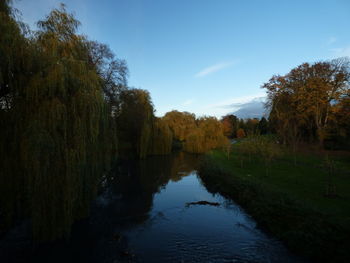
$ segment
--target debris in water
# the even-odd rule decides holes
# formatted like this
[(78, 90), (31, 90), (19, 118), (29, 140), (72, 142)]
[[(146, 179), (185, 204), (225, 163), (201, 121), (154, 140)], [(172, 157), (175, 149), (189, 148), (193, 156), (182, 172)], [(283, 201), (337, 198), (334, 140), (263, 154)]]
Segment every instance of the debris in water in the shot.
[(200, 201), (196, 201), (198, 202), (190, 202), (186, 203), (186, 207), (190, 207), (192, 205), (207, 205), (216, 206), (220, 206), (220, 204), (216, 202)]

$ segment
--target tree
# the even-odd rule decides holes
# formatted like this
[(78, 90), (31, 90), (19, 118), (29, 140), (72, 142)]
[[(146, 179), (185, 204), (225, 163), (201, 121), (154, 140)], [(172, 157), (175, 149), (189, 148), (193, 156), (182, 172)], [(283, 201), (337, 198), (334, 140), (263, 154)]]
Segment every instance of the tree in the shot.
[(237, 130), (237, 134), (236, 137), (239, 138), (244, 138), (246, 136), (245, 131), (241, 128)]
[(196, 128), (196, 119), (195, 115), (187, 112), (181, 112), (174, 110), (175, 111), (168, 112), (164, 115), (163, 119), (169, 126), (173, 133), (174, 137), (174, 139), (181, 141), (179, 142), (184, 142), (184, 141), (188, 135), (192, 130)]
[(96, 196), (99, 179), (110, 168), (112, 149), (115, 145), (113, 131), (114, 127), (108, 105), (104, 96), (103, 80), (96, 67), (90, 63), (91, 54), (86, 37), (76, 33), (79, 23), (72, 14), (67, 13), (64, 5), (54, 10), (43, 20), (38, 22), (38, 31), (27, 38), (18, 22), (11, 17), (11, 8), (4, 8), (2, 0), (0, 16), (1, 35), (0, 40), (1, 64), (0, 73), (0, 116), (1, 130), (0, 163), (1, 167), (0, 180), (0, 202), (5, 221), (5, 227), (9, 227), (13, 221), (23, 218), (31, 218), (34, 239), (40, 240), (52, 240), (69, 236), (71, 227), (74, 221), (88, 215), (91, 201)]
[(326, 137), (326, 132), (332, 113), (333, 106), (341, 101), (344, 95), (348, 93), (350, 76), (348, 59), (343, 58), (330, 61), (321, 62), (317, 62), (313, 64), (305, 63), (293, 69), (286, 76), (275, 76), (271, 78), (269, 82), (262, 86), (267, 89), (268, 97), (268, 105), (271, 111), (270, 115), (272, 123), (277, 126), (277, 130), (282, 138), (286, 141), (288, 136), (286, 131), (290, 130), (290, 125), (301, 133), (304, 138), (311, 140), (315, 136), (321, 145)]
[(236, 136), (236, 134), (238, 127), (238, 118), (234, 115), (230, 114), (223, 117), (222, 117), (221, 121), (223, 125), (224, 135), (230, 138), (232, 138)]
[(186, 140), (184, 146), (184, 151), (186, 151), (192, 153), (202, 153), (206, 151), (206, 146), (203, 144), (205, 140), (205, 136), (204, 131), (199, 128), (195, 128), (187, 135)]
[(350, 95), (345, 95), (339, 102), (332, 107), (332, 113), (330, 116), (329, 124), (326, 131), (327, 135), (325, 147), (332, 149), (350, 149)]
[(121, 93), (127, 89), (127, 85), (128, 69), (125, 60), (118, 59), (115, 55), (106, 44), (103, 44), (96, 41), (87, 41), (86, 44), (89, 52), (89, 56), (88, 60), (91, 67), (95, 69), (100, 78), (100, 81), (103, 88), (104, 94), (106, 100), (110, 106), (110, 110), (113, 115), (118, 115), (120, 110), (121, 103), (120, 98)]
[(17, 109), (18, 102), (20, 98), (19, 90), (23, 84), (28, 82), (28, 70), (31, 59), (31, 46), (25, 37), (22, 25), (15, 20), (12, 9), (9, 4), (9, 0), (0, 1), (0, 95), (0, 206), (1, 212), (0, 229), (0, 233), (11, 226), (16, 219), (25, 216), (27, 212), (23, 201), (26, 188), (26, 179), (23, 175), (20, 158), (18, 134), (20, 130), (17, 128), (19, 120), (24, 117), (20, 115)]
[(157, 118), (155, 117), (153, 122), (149, 153), (151, 155), (155, 155), (168, 154), (171, 152), (172, 148), (173, 135), (169, 127), (165, 121), (161, 118)]
[(118, 136), (119, 148), (119, 152), (120, 156), (135, 156), (138, 158), (145, 158), (147, 155), (149, 150), (152, 133), (154, 117), (154, 108), (148, 91), (140, 89), (129, 89), (131, 90), (126, 90), (121, 93), (121, 107), (119, 115), (117, 117)]
[(198, 126), (198, 127), (202, 132), (204, 137), (203, 143), (202, 141), (203, 152), (205, 152), (215, 148), (222, 147), (225, 143), (226, 145), (227, 138), (224, 136), (222, 123), (218, 121), (215, 117), (202, 117), (197, 120)]
[(171, 130), (173, 134), (173, 139), (181, 143), (184, 150), (188, 152), (197, 153), (203, 153), (215, 148), (222, 147), (226, 143), (227, 139), (223, 133), (223, 124), (214, 117), (206, 117), (196, 118), (194, 114), (186, 112), (171, 111), (171, 112), (166, 113), (163, 119), (167, 124)]
[(257, 128), (260, 134), (263, 135), (267, 134), (268, 132), (268, 122), (265, 117), (262, 117), (258, 124), (258, 127)]
[(258, 128), (259, 120), (256, 118), (250, 119), (252, 118), (249, 118), (245, 120), (245, 131), (247, 135), (256, 135), (258, 132)]

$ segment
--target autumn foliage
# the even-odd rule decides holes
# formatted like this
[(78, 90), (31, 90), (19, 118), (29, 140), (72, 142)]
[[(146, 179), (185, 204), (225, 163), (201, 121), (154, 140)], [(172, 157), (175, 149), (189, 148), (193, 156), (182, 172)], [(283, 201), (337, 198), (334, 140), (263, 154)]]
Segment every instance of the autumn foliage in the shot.
[[(268, 105), (270, 109), (270, 122), (274, 129), (281, 138), (284, 143), (294, 144), (301, 140), (308, 142), (318, 141), (322, 147), (324, 142), (335, 129), (346, 129), (344, 125), (344, 118), (347, 119), (346, 114), (336, 114), (340, 111), (346, 110), (346, 105), (350, 95), (349, 86), (350, 75), (349, 66), (349, 60), (344, 58), (328, 61), (318, 62), (311, 64), (305, 63), (293, 69), (287, 74), (283, 76), (274, 76), (262, 87), (267, 90), (268, 98)], [(339, 130), (338, 136), (347, 136)]]
[(144, 158), (149, 155), (158, 154), (167, 154), (171, 152), (172, 146), (172, 139), (173, 137), (168, 125), (162, 118), (158, 118), (154, 116), (154, 110), (150, 95), (146, 90), (138, 89), (130, 89), (122, 92), (120, 97), (121, 103), (119, 114), (116, 116), (118, 140), (118, 151), (121, 158), (129, 157)]
[(246, 136), (245, 131), (241, 128), (237, 130), (237, 134), (236, 137), (239, 138), (244, 138)]
[(183, 149), (188, 152), (197, 153), (201, 153), (206, 152), (212, 149), (220, 147), (226, 143), (227, 139), (223, 132), (223, 127), (222, 123), (213, 117), (206, 117), (196, 118), (194, 114), (185, 112), (172, 111), (165, 114), (164, 120), (169, 126), (174, 136), (174, 140), (181, 142)]

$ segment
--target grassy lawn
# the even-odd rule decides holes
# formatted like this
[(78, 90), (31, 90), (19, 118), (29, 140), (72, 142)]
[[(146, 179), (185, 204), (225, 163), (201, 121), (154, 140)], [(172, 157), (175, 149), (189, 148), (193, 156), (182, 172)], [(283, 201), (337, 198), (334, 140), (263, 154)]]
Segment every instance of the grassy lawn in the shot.
[(297, 165), (294, 164), (294, 155), (286, 152), (270, 163), (266, 173), (266, 165), (260, 158), (256, 157), (249, 158), (247, 154), (240, 151), (234, 147), (229, 159), (224, 152), (217, 150), (208, 153), (201, 166), (200, 173), (203, 181), (214, 192), (218, 192), (232, 198), (250, 213), (264, 229), (283, 241), (292, 250), (317, 262), (350, 262), (350, 166), (350, 160), (349, 155), (344, 154), (328, 153), (330, 159), (334, 161), (334, 172), (332, 178), (333, 183), (336, 187), (336, 197), (325, 197), (329, 175), (328, 168), (324, 165), (325, 161), (324, 155), (307, 152), (297, 154)]
[[(333, 198), (329, 198), (325, 196), (329, 174), (327, 168), (324, 167), (324, 157), (320, 156), (300, 153), (297, 156), (297, 165), (294, 165), (294, 156), (290, 154), (286, 154), (274, 161), (269, 165), (267, 175), (266, 172), (266, 167), (263, 161), (258, 158), (253, 158), (249, 162), (249, 157), (237, 152), (232, 152), (229, 159), (223, 151), (214, 151), (210, 153), (211, 158), (223, 169), (234, 176), (238, 176), (247, 180), (255, 181), (275, 190), (280, 191), (286, 194), (291, 198), (297, 200), (305, 205), (324, 213), (330, 215), (332, 219), (348, 226), (350, 225), (350, 157), (338, 156), (329, 157), (335, 161), (335, 168), (340, 169), (334, 172), (332, 179), (336, 189), (337, 197)], [(241, 159), (243, 159), (243, 169), (241, 166)]]

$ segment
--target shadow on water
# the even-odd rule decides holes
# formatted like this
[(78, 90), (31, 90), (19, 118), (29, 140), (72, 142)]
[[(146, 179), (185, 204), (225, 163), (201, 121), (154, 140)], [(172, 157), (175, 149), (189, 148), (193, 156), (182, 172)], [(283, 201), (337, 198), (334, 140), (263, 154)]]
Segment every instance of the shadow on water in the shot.
[(69, 242), (61, 242), (32, 250), (29, 239), (23, 234), (23, 230), (11, 233), (0, 242), (0, 256), (1, 262), (163, 262), (300, 262), (298, 258), (292, 255), (277, 241), (267, 236), (258, 229), (254, 221), (247, 215), (233, 202), (219, 195), (210, 193), (202, 183), (196, 172), (199, 162), (199, 156), (181, 152), (166, 156), (155, 156), (139, 161), (122, 161), (105, 181), (103, 190), (93, 204), (90, 217), (75, 224)]

